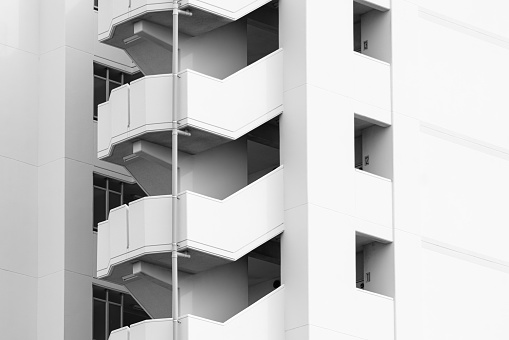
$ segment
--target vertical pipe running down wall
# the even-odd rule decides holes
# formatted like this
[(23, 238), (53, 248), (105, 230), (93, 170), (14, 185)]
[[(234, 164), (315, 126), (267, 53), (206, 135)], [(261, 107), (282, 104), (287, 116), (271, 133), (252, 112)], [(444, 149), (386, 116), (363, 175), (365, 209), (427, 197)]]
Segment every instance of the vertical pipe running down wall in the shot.
[(177, 89), (178, 73), (178, 19), (179, 9), (178, 0), (173, 0), (173, 10), (172, 14), (173, 20), (173, 37), (172, 70), (173, 76), (172, 80), (173, 84), (172, 119), (172, 309), (173, 331), (173, 340), (178, 340), (178, 319), (179, 315), (178, 306), (178, 274), (177, 223), (177, 218), (178, 170), (178, 137), (177, 110), (178, 108), (177, 103), (178, 93)]

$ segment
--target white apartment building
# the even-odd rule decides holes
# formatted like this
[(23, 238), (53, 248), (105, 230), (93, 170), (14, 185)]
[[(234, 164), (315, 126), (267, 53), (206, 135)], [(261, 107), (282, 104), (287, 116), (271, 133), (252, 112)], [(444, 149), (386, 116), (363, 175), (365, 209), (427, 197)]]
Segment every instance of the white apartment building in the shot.
[(509, 263), (507, 210), (509, 186), (508, 90), (509, 68), (509, 4), (503, 0), (472, 1), (464, 0), (180, 0), (177, 69), (174, 68), (173, 0), (5, 0), (0, 2), (0, 59), (4, 65), (0, 83), (0, 175), (3, 194), (0, 198), (0, 340), (211, 340), (393, 340), (506, 339), (509, 333)]

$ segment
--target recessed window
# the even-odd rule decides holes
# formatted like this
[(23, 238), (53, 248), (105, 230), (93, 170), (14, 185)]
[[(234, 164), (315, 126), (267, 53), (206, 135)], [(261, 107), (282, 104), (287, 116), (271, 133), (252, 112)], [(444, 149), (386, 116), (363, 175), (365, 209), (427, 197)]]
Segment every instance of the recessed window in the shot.
[(132, 184), (126, 183), (110, 178), (98, 174), (94, 174), (93, 179), (94, 196), (93, 209), (93, 230), (96, 231), (99, 223), (108, 219), (109, 211), (121, 205), (126, 204), (138, 199), (146, 196), (146, 193), (136, 184)]
[(116, 69), (112, 68), (96, 63), (94, 63), (94, 104), (93, 119), (97, 121), (98, 113), (98, 105), (109, 100), (109, 96), (112, 90), (122, 85), (127, 84), (136, 79), (143, 77), (142, 72), (137, 72), (133, 74), (128, 74)]
[(362, 233), (356, 233), (356, 287), (365, 290), (388, 296), (393, 297), (394, 293), (394, 271), (393, 248), (391, 243)]
[(109, 335), (113, 330), (145, 320), (150, 319), (150, 317), (134, 299), (131, 295), (113, 290), (93, 285), (93, 340), (104, 340), (108, 339)]
[(355, 138), (354, 143), (355, 161), (354, 165), (356, 169), (365, 171), (388, 179), (392, 179), (392, 129), (378, 125), (369, 120), (365, 120), (361, 115), (355, 115), (354, 124), (354, 134)]
[(361, 3), (354, 0), (353, 5), (353, 50), (371, 57), (390, 63), (391, 59), (391, 45), (390, 22), (390, 11), (385, 11), (368, 6), (364, 1)]

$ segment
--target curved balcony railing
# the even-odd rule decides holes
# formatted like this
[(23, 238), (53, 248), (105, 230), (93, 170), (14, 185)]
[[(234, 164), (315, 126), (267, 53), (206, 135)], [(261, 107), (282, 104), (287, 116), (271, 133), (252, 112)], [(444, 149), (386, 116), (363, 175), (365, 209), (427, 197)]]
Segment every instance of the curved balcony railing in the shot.
[[(111, 0), (109, 1), (101, 1), (99, 5), (98, 16), (98, 40), (103, 41), (109, 39), (114, 33), (115, 27), (131, 20), (140, 20), (145, 14), (170, 11), (172, 7), (172, 0)], [(206, 27), (209, 29), (219, 27), (229, 22), (234, 21), (270, 2), (269, 0), (182, 0), (180, 7), (182, 9), (194, 9), (200, 12), (208, 18)]]
[[(282, 232), (284, 219), (283, 192), (283, 168), (282, 166), (223, 200), (215, 199), (187, 191), (179, 195), (179, 213), (178, 240), (179, 248), (197, 251), (212, 256), (234, 261)], [(111, 210), (108, 220), (99, 224), (98, 233), (97, 268), (97, 278), (109, 276), (113, 267), (149, 254), (157, 254), (171, 251), (171, 229), (172, 223), (171, 196), (151, 196)]]
[[(228, 139), (236, 139), (281, 113), (283, 104), (283, 51), (280, 49), (223, 80), (214, 78), (189, 70), (184, 71), (179, 74), (180, 97), (178, 102), (179, 120), (180, 126), (194, 128)], [(108, 102), (99, 105), (98, 138), (98, 158), (105, 158), (112, 154), (115, 145), (155, 132), (165, 131), (171, 129), (172, 85), (171, 75), (157, 75), (145, 77), (113, 90)], [(167, 136), (161, 136), (161, 144), (167, 143)], [(185, 137), (188, 140), (196, 137)]]
[[(248, 340), (285, 340), (284, 319), (284, 286), (281, 286), (244, 310), (223, 323), (189, 315), (180, 318), (179, 333), (179, 339), (184, 340), (218, 339), (227, 340), (243, 339)], [(172, 319), (154, 319), (144, 321), (113, 331), (108, 340), (172, 340)]]

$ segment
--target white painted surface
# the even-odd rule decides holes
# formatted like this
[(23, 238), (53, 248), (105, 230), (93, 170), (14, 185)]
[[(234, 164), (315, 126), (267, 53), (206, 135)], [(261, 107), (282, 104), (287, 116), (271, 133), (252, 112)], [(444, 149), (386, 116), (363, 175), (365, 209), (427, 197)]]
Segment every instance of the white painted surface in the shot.
[[(182, 127), (190, 126), (231, 139), (236, 139), (276, 116), (282, 112), (282, 77), (283, 51), (279, 50), (223, 80), (213, 78), (188, 70), (180, 73), (180, 80), (179, 121)], [(172, 84), (170, 75), (148, 76), (113, 90), (109, 102), (99, 105), (98, 150), (98, 158), (104, 157), (109, 154), (113, 145), (151, 131), (168, 130), (171, 126), (171, 102)]]
[(390, 180), (356, 169), (355, 172), (355, 215), (359, 218), (386, 228), (392, 228), (392, 183)]
[(357, 114), (377, 122), (381, 125), (390, 125), (392, 120), (391, 117), (391, 69), (390, 64), (353, 51), (353, 70), (354, 68), (353, 84), (354, 112)]
[[(167, 11), (171, 16), (172, 1), (168, 0), (135, 0), (131, 1), (127, 0), (117, 0), (115, 1), (110, 1), (100, 5), (98, 25), (98, 36), (99, 40), (107, 39), (113, 32), (114, 26), (118, 25), (129, 20), (133, 20), (140, 16), (149, 12)], [(181, 8), (189, 6), (195, 8), (217, 15), (219, 20), (235, 21), (269, 2), (271, 0), (241, 0), (237, 1), (227, 0), (183, 0), (180, 6)]]
[(509, 281), (509, 275), (506, 265), (504, 271), (491, 266), (489, 261), (481, 261), (485, 264), (475, 263), (477, 257), (468, 256), (461, 258), (457, 252), (434, 250), (423, 248), (422, 267), (422, 329), (423, 339), (433, 339), (442, 340), (454, 338), (463, 339), (476, 339), (480, 338), (493, 339), (504, 339), (509, 331), (507, 320), (509, 316), (509, 311), (506, 307), (509, 303), (509, 295), (507, 288)]
[[(185, 192), (180, 195), (179, 208), (179, 246), (191, 248), (233, 260), (236, 260), (250, 251), (283, 231), (283, 168), (280, 167), (222, 201), (190, 192)], [(113, 265), (135, 258), (143, 254), (171, 250), (171, 196), (154, 196), (140, 199), (127, 206), (125, 205), (111, 210), (109, 220), (101, 223), (98, 230), (97, 277), (106, 276)]]

